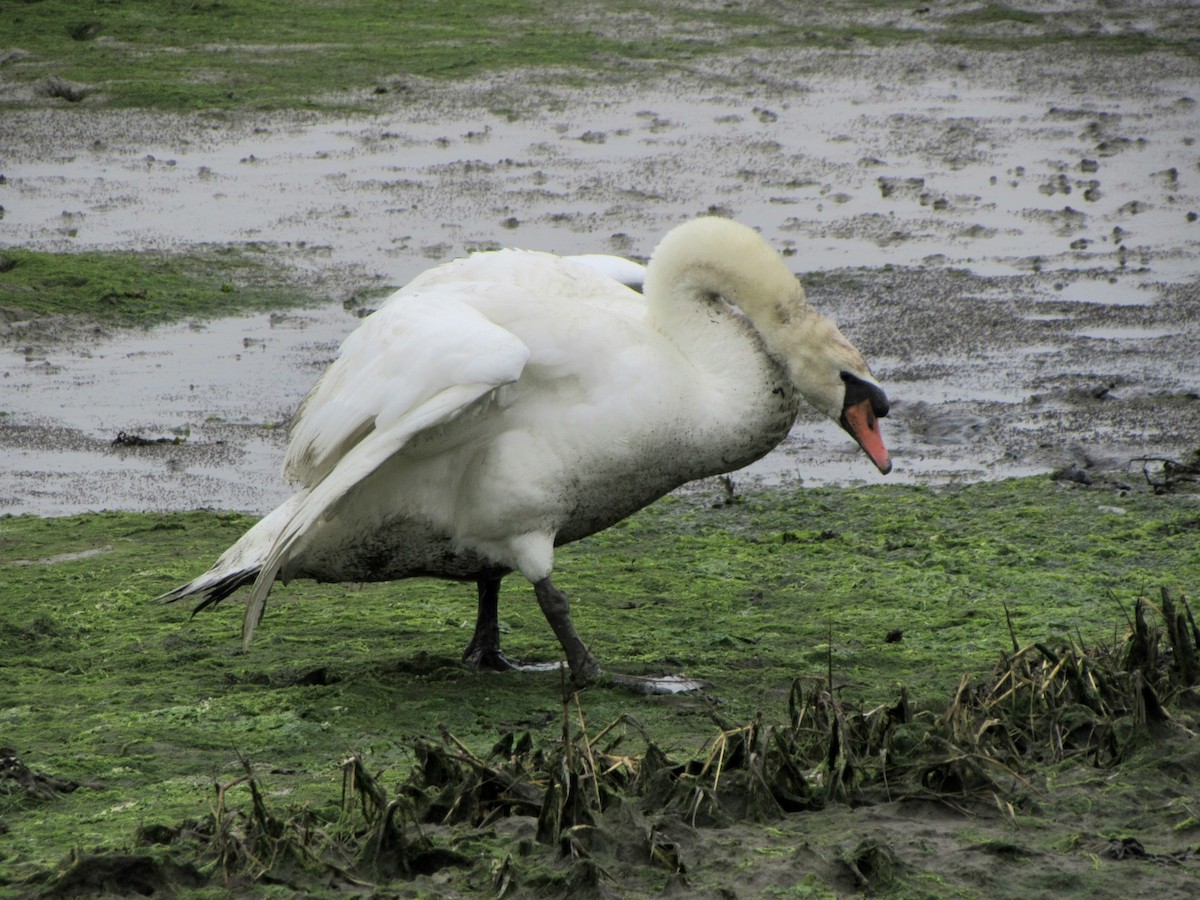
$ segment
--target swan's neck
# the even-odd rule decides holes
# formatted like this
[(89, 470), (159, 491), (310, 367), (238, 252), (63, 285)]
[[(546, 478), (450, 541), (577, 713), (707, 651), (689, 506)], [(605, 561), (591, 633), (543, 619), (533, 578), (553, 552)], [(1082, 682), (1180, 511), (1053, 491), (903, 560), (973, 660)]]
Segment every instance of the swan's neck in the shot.
[(801, 284), (772, 251), (751, 243), (743, 256), (732, 256), (738, 265), (723, 265), (712, 260), (730, 257), (716, 253), (675, 263), (676, 257), (653, 261), (647, 273), (645, 292), (652, 320), (687, 355), (707, 368), (725, 369), (727, 381), (744, 383), (751, 372), (776, 378), (780, 373), (802, 388), (804, 375), (796, 363), (819, 351), (816, 343), (824, 336), (826, 319), (807, 304)]
[[(781, 376), (818, 410), (836, 419), (840, 414), (840, 383), (830, 385), (831, 358), (837, 358), (850, 371), (866, 371), (866, 363), (833, 323), (808, 305), (802, 286), (780, 257), (750, 229), (711, 228), (668, 235), (647, 268), (645, 290), (650, 316), (686, 355), (708, 367), (720, 369), (739, 389), (764, 378), (777, 379)], [(744, 351), (753, 345), (757, 351), (749, 356)]]
[[(685, 279), (674, 283), (668, 296), (646, 294), (651, 320), (687, 361), (695, 409), (680, 412), (698, 426), (693, 462), (701, 470), (690, 477), (723, 473), (747, 465), (773, 449), (789, 432), (799, 409), (800, 395), (784, 360), (770, 347), (751, 313)], [(754, 310), (754, 315), (761, 318), (767, 311)]]

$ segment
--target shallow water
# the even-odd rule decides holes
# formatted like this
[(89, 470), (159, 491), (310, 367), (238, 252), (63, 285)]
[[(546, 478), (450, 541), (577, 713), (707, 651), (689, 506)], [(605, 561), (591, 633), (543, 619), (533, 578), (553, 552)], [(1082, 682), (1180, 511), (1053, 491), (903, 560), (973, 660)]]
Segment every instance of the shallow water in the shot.
[(10, 242), (53, 249), (108, 248), (171, 249), (190, 244), (259, 241), (323, 249), (316, 264), (355, 265), (401, 284), (426, 265), (487, 245), (516, 245), (567, 253), (595, 251), (647, 255), (660, 233), (680, 219), (718, 206), (757, 226), (777, 245), (797, 250), (797, 268), (808, 271), (855, 266), (920, 265), (928, 259), (990, 275), (1024, 271), (1035, 259), (1042, 268), (1111, 266), (1124, 245), (1129, 269), (1145, 265), (1159, 282), (1195, 277), (1194, 251), (1200, 225), (1186, 229), (1185, 213), (1200, 208), (1200, 173), (1197, 169), (1197, 103), (1185, 99), (1195, 86), (1181, 79), (1138, 96), (1046, 96), (952, 80), (892, 86), (837, 78), (764, 98), (741, 91), (644, 90), (635, 98), (584, 94), (514, 117), (470, 106), (444, 116), (412, 107), (365, 119), (295, 123), (272, 121), (228, 135), (220, 121), (166, 128), (157, 140), (128, 140), (108, 127), (66, 135), (53, 153), (10, 159), (4, 235)]
[[(171, 326), (104, 339), (87, 348), (65, 345), (39, 351), (33, 361), (20, 349), (0, 353), (5, 389), (4, 467), (0, 468), (0, 511), (53, 515), (100, 508), (156, 509), (210, 507), (264, 511), (289, 494), (279, 474), (285, 440), (283, 426), (319, 372), (319, 361), (333, 358), (340, 340), (358, 321), (339, 307)], [(120, 433), (152, 441), (180, 439), (183, 443), (125, 447), (113, 443)], [(28, 428), (31, 440), (17, 440), (16, 428)], [(39, 485), (29, 483), (36, 471)]]
[[(485, 92), (452, 97), (444, 87), (376, 116), (334, 121), (269, 118), (257, 123), (53, 111), (23, 112), (8, 160), (0, 241), (40, 249), (180, 249), (199, 243), (263, 242), (284, 261), (336, 285), (329, 306), (281, 318), (258, 316), (27, 348), (15, 341), (0, 352), (0, 511), (58, 514), (86, 509), (215, 507), (265, 511), (287, 495), (278, 473), (288, 415), (356, 321), (338, 301), (366, 287), (401, 283), (429, 265), (481, 248), (514, 245), (568, 253), (605, 252), (644, 257), (664, 230), (687, 216), (715, 210), (758, 226), (800, 272), (820, 273), (809, 293), (865, 349), (896, 404), (883, 429), (897, 462), (891, 481), (927, 481), (1029, 474), (1072, 456), (1071, 443), (1129, 455), (1140, 441), (1182, 454), (1198, 429), (1183, 422), (1154, 435), (1153, 395), (1200, 389), (1191, 360), (1200, 337), (1200, 314), (1188, 313), (1200, 228), (1185, 215), (1200, 208), (1200, 113), (1185, 79), (1091, 90), (1045, 81), (1038, 90), (981, 73), (883, 81), (848, 73), (755, 85), (751, 81), (663, 83), (651, 90), (555, 91), (542, 106), (505, 107)], [(836, 425), (803, 415), (790, 442), (737, 478), (738, 482), (845, 483), (879, 478)], [(1075, 394), (1115, 378), (1126, 407), (1088, 408)], [(110, 446), (119, 431), (151, 439), (187, 435), (183, 445)], [(880, 286), (846, 293), (835, 280), (846, 273)], [(895, 270), (922, 280), (916, 296)]]

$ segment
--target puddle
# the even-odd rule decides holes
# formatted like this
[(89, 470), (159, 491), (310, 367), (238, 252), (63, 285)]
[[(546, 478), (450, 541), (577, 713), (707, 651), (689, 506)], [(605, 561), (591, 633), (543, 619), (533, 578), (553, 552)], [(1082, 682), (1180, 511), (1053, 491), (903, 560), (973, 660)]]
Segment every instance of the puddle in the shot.
[(53, 122), (64, 138), (52, 153), (17, 152), (7, 163), (6, 241), (49, 249), (118, 248), (169, 249), (194, 243), (256, 241), (323, 249), (321, 264), (351, 265), (402, 283), (429, 263), (485, 246), (511, 244), (563, 252), (649, 253), (658, 235), (680, 219), (716, 206), (757, 225), (775, 244), (796, 250), (798, 269), (937, 263), (997, 275), (1038, 267), (1144, 266), (1165, 281), (1192, 276), (1199, 224), (1189, 228), (1184, 213), (1200, 208), (1200, 173), (1195, 166), (1196, 104), (1175, 102), (1195, 88), (1181, 79), (1138, 97), (1060, 97), (1001, 90), (958, 80), (888, 86), (853, 79), (833, 78), (772, 97), (671, 85), (671, 89), (550, 96), (544, 108), (498, 113), (469, 105), (437, 115), (438, 104), (368, 118), (300, 123), (267, 120), (249, 131), (176, 123), (155, 141), (128, 143), (118, 133), (72, 137), (72, 123)]
[(1131, 326), (1129, 327), (1094, 328), (1078, 330), (1077, 334), (1081, 337), (1099, 340), (1154, 340), (1179, 334), (1175, 329), (1150, 328)]
[(1063, 301), (1116, 306), (1137, 306), (1153, 304), (1158, 300), (1158, 289), (1152, 284), (1136, 283), (1129, 280), (1113, 277), (1111, 281), (1086, 279), (1063, 285), (1056, 293)]
[[(1107, 79), (1082, 91), (1076, 76), (995, 70), (997, 57), (960, 69), (897, 48), (877, 51), (868, 70), (804, 68), (766, 58), (745, 74), (691, 72), (641, 88), (551, 89), (535, 102), (505, 94), (495, 82), (420, 87), (409, 105), (361, 119), (263, 117), (257, 121), (76, 110), (8, 111), (0, 242), (47, 250), (184, 248), (199, 243), (258, 242), (342, 292), (326, 308), (301, 312), (289, 325), (261, 316), (131, 334), (89, 345), (0, 350), (0, 512), (54, 514), (111, 507), (159, 509), (207, 506), (264, 512), (289, 493), (277, 476), (286, 438), (281, 426), (355, 321), (336, 300), (377, 282), (400, 284), (430, 265), (473, 250), (512, 245), (569, 253), (602, 252), (644, 257), (670, 225), (706, 210), (727, 213), (759, 227), (801, 273), (815, 273), (809, 293), (868, 354), (896, 405), (883, 427), (897, 465), (889, 482), (973, 479), (1043, 471), (1098, 434), (1117, 453), (1153, 434), (1155, 397), (1200, 389), (1189, 361), (1200, 338), (1194, 308), (1200, 226), (1186, 215), (1200, 210), (1199, 115), (1188, 79)], [(789, 442), (735, 478), (740, 483), (880, 481), (836, 425), (803, 416)], [(1085, 395), (1094, 384), (1122, 381), (1120, 429), (1091, 429), (1068, 399), (1029, 402), (1064, 379)], [(1155, 450), (1183, 454), (1200, 443), (1200, 426), (1181, 425)], [(118, 432), (150, 439), (185, 435), (182, 445), (111, 447)], [(1111, 406), (1086, 410), (1090, 417), (1117, 417)]]
[[(287, 420), (319, 373), (322, 362), (333, 358), (340, 341), (359, 321), (340, 307), (297, 311), (281, 320), (267, 314), (195, 325), (185, 324), (126, 334), (85, 347), (51, 346), (40, 361), (29, 361), (26, 349), (0, 349), (0, 375), (4, 388), (0, 435), (0, 512), (58, 515), (104, 508), (156, 509), (214, 507), (263, 512), (290, 494), (280, 477)], [(113, 445), (121, 432), (151, 441), (178, 438), (181, 442), (134, 447)]]
[(615, 674), (611, 677), (614, 685), (645, 695), (670, 695), (700, 691), (710, 686), (707, 682), (678, 675), (669, 675), (656, 677), (634, 676)]

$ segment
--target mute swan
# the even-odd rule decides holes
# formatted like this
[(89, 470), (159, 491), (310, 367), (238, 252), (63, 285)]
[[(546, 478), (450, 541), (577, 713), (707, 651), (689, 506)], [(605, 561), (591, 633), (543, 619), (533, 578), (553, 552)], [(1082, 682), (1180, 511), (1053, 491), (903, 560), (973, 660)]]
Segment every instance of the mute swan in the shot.
[(477, 625), (463, 660), (476, 667), (509, 667), (500, 647), (496, 605), (501, 577), (517, 570), (528, 580), (578, 682), (598, 677), (603, 671), (572, 625), (567, 598), (551, 581), (555, 547), (605, 529), (687, 481), (740, 468), (766, 454), (789, 434), (802, 398), (845, 428), (884, 475), (892, 466), (876, 420), (887, 413), (888, 401), (861, 356), (832, 322), (809, 307), (800, 284), (780, 257), (753, 229), (711, 216), (684, 223), (665, 235), (644, 272), (644, 297), (624, 284), (641, 281), (641, 266), (611, 257), (564, 258), (545, 253), (509, 250), (479, 254), (428, 270), (394, 294), (354, 331), (300, 406), (292, 427), (283, 474), (301, 485), (297, 493), (249, 530), (205, 573), (160, 599), (200, 598), (197, 611), (252, 583), (242, 629), (248, 647), (274, 581), (303, 577), (323, 581), (366, 582), (425, 576), (477, 582)]

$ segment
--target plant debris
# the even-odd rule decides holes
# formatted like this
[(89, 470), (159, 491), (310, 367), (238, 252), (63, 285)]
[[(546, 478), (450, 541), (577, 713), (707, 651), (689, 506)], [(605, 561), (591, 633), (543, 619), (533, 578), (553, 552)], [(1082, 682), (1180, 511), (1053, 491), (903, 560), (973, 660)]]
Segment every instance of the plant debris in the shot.
[(146, 438), (140, 435), (132, 434), (120, 430), (111, 443), (112, 446), (133, 447), (139, 447), (166, 444), (176, 445), (184, 443), (184, 439), (179, 436), (170, 437)]
[(0, 748), (0, 795), (16, 795), (35, 800), (50, 800), (63, 793), (71, 793), (80, 787), (80, 783), (72, 780), (59, 778), (31, 770), (17, 756), (14, 750), (7, 748)]
[(1130, 837), (1120, 839), (1114, 838), (1109, 840), (1103, 855), (1116, 860), (1131, 860), (1146, 861), (1173, 864), (1181, 864), (1195, 859), (1200, 853), (1200, 846), (1169, 854), (1158, 854), (1147, 852), (1140, 840)]
[(35, 895), (41, 898), (96, 896), (132, 896), (175, 895), (180, 887), (198, 887), (204, 884), (204, 879), (191, 864), (159, 860), (145, 854), (127, 853), (89, 854), (72, 850), (59, 870)]
[[(56, 872), (33, 882), (42, 896), (62, 896), (82, 890), (154, 892), (163, 883), (240, 888), (269, 883), (302, 892), (315, 883), (340, 891), (360, 891), (453, 869), (473, 871), (499, 896), (521, 891), (614, 896), (621, 893), (620, 865), (658, 872), (665, 890), (686, 892), (691, 864), (679, 830), (721, 828), (740, 821), (767, 823), (837, 804), (863, 805), (929, 800), (965, 817), (996, 810), (1012, 820), (1046, 791), (1043, 769), (1069, 758), (1101, 770), (1119, 767), (1135, 748), (1175, 735), (1195, 736), (1172, 709), (1195, 709), (1200, 683), (1200, 632), (1188, 602), (1163, 588), (1157, 603), (1141, 597), (1126, 615), (1126, 633), (1106, 646), (1020, 644), (1009, 622), (1013, 648), (979, 684), (965, 676), (943, 711), (919, 710), (902, 686), (893, 701), (866, 710), (842, 699), (830, 671), (824, 678), (793, 680), (784, 720), (730, 724), (713, 715), (717, 731), (699, 752), (676, 758), (653, 741), (628, 714), (598, 729), (588, 724), (581, 695), (563, 682), (560, 724), (554, 737), (505, 730), (485, 756), (474, 752), (448, 730), (410, 742), (416, 762), (406, 778), (390, 789), (357, 752), (343, 760), (341, 798), (329, 808), (273, 810), (261, 779), (243, 758), (243, 776), (214, 786), (209, 816), (177, 826), (142, 825), (135, 840), (139, 848), (165, 847), (166, 858), (139, 853), (92, 856), (74, 850)], [(891, 846), (865, 837), (835, 861), (854, 890), (887, 891), (903, 864)], [(1148, 853), (1137, 838), (1106, 837), (1100, 855), (1115, 860), (1191, 865), (1200, 848), (1165, 854)], [(49, 795), (78, 785), (34, 775), (8, 750), (0, 774), (23, 785), (46, 784)], [(499, 828), (523, 835), (509, 853), (488, 857), (483, 875), (475, 842)], [(1026, 847), (987, 844), (989, 853), (1028, 855)]]
[(1185, 485), (1200, 483), (1200, 449), (1193, 451), (1191, 461), (1184, 462), (1162, 457), (1141, 457), (1133, 459), (1130, 463), (1140, 463), (1143, 476), (1147, 483), (1156, 494), (1170, 493)]

